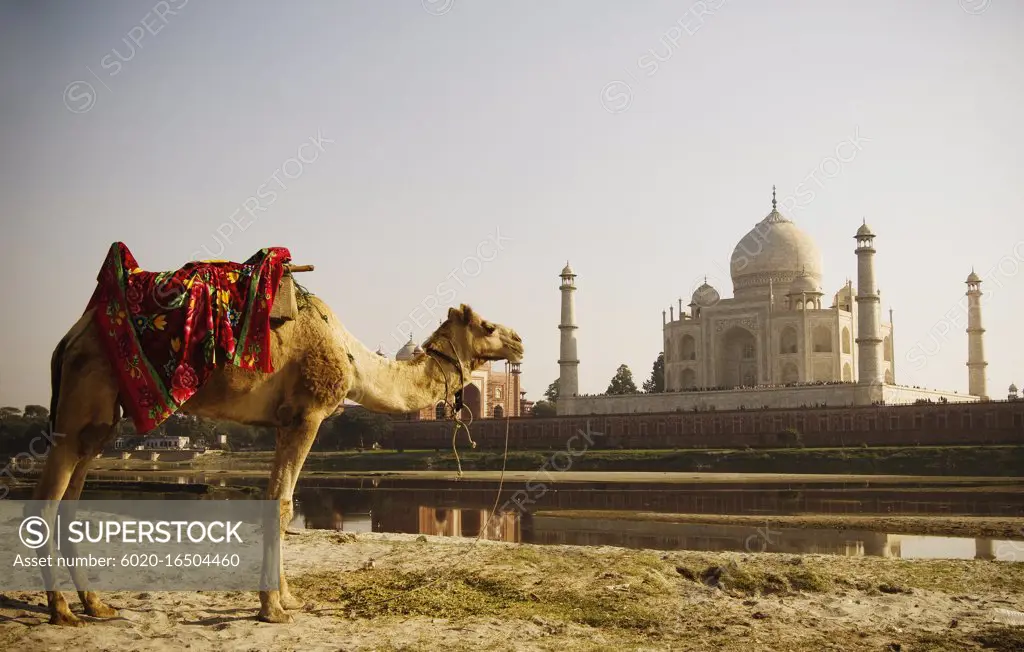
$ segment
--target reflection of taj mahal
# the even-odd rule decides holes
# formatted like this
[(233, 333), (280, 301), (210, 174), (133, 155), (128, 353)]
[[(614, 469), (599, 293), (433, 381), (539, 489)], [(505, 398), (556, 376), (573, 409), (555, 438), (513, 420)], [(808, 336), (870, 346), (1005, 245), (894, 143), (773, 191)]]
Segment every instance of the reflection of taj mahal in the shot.
[(813, 240), (777, 210), (773, 191), (772, 211), (741, 239), (733, 251), (730, 264), (734, 297), (725, 298), (705, 280), (684, 308), (683, 300), (663, 314), (663, 348), (665, 359), (665, 393), (622, 396), (579, 396), (575, 309), (576, 275), (568, 264), (562, 271), (561, 344), (558, 413), (562, 415), (674, 411), (691, 409), (792, 408), (816, 405), (869, 405), (875, 403), (911, 403), (917, 400), (973, 401), (986, 396), (980, 301), (982, 280), (972, 272), (968, 278), (969, 394), (896, 386), (892, 323), (881, 320), (881, 301), (875, 275), (875, 235), (865, 222), (856, 230), (857, 284), (849, 281), (832, 296), (831, 305), (823, 305), (821, 254)]

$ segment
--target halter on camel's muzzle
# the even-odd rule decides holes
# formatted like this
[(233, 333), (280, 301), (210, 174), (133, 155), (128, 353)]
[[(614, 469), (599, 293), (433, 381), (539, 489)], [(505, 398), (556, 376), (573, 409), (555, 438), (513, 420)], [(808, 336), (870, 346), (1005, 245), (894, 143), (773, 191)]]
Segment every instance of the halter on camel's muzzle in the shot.
[[(465, 384), (464, 370), (461, 362), (457, 357), (458, 355), (454, 345), (449, 338), (448, 342), (451, 345), (456, 357), (453, 357), (444, 352), (430, 346), (425, 347), (425, 352), (429, 355), (438, 357), (452, 364), (459, 371), (459, 388), (452, 394), (453, 398), (453, 417), (457, 419), (463, 408), (463, 388)], [(447, 381), (447, 374), (445, 374), (446, 394), (448, 394)]]

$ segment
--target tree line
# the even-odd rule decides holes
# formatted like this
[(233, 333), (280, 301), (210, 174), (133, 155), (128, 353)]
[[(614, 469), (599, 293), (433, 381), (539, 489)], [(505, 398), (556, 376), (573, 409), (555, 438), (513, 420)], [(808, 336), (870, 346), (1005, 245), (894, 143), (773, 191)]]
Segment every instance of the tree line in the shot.
[[(193, 445), (213, 447), (218, 435), (227, 435), (228, 450), (273, 450), (276, 442), (276, 428), (252, 426), (176, 413), (155, 429), (143, 435), (138, 433), (131, 419), (123, 418), (117, 423), (115, 438), (126, 438), (129, 448), (139, 445), (148, 437), (188, 437)], [(351, 410), (325, 419), (322, 423), (312, 450), (326, 451), (349, 449), (372, 448), (374, 443), (384, 446), (392, 430), (392, 419), (385, 415), (361, 410)], [(0, 456), (15, 456), (23, 453), (42, 454), (49, 430), (49, 412), (44, 406), (28, 405), (24, 409), (13, 407), (0, 407)]]
[[(603, 395), (626, 395), (643, 393), (648, 394), (665, 392), (664, 365), (664, 353), (660, 352), (653, 364), (650, 375), (639, 390), (636, 386), (631, 369), (625, 364), (621, 364), (617, 369), (611, 380), (607, 389)], [(558, 379), (552, 382), (544, 393), (545, 399), (534, 404), (532, 415), (539, 417), (555, 416), (556, 412), (555, 408), (559, 395)]]

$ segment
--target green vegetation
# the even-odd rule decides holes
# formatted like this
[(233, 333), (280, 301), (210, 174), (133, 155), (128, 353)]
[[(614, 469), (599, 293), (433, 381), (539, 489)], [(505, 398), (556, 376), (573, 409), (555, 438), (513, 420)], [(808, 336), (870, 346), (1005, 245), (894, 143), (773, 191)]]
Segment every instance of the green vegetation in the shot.
[[(819, 613), (838, 596), (856, 603), (878, 599), (884, 594), (908, 598), (903, 604), (932, 600), (940, 610), (946, 606), (946, 596), (975, 596), (1000, 602), (1024, 588), (1024, 565), (972, 561), (908, 560), (801, 555), (645, 551), (525, 546), (461, 546), (461, 552), (422, 540), (390, 542), (376, 569), (314, 571), (292, 579), (293, 588), (311, 603), (309, 611), (342, 612), (348, 619), (435, 618), (455, 627), (474, 622), (521, 621), (541, 626), (553, 633), (565, 631), (566, 626), (586, 626), (591, 636), (600, 635), (607, 645), (588, 649), (627, 649), (615, 643), (639, 638), (660, 648), (681, 649), (680, 643), (699, 633), (709, 649), (742, 649), (742, 641), (721, 622), (741, 620), (749, 629), (757, 619), (786, 629), (778, 649), (825, 649), (825, 634), (814, 628), (796, 628), (777, 607), (784, 602)], [(940, 638), (927, 628), (913, 628), (899, 635), (874, 623), (864, 628), (839, 626), (830, 630), (838, 649), (964, 650), (978, 643), (995, 650), (1020, 650), (1021, 629), (985, 623), (980, 628), (951, 626)], [(885, 649), (880, 641), (902, 641)], [(872, 647), (847, 646), (863, 640)]]
[(621, 364), (618, 368), (609, 385), (606, 391), (606, 395), (621, 395), (634, 394), (638, 393), (631, 371), (627, 365)]
[(664, 352), (661, 352), (653, 364), (651, 375), (642, 385), (642, 391), (649, 394), (654, 393), (661, 393), (665, 391), (665, 380), (664, 367), (665, 361), (664, 356)]
[[(275, 428), (250, 426), (226, 421), (219, 421), (177, 413), (145, 436), (186, 436), (196, 445), (211, 445), (219, 434), (227, 435), (229, 448), (233, 450), (274, 450), (276, 434)], [(384, 444), (392, 429), (392, 420), (385, 415), (360, 410), (346, 412), (327, 419), (322, 423), (313, 450), (334, 451), (345, 449), (371, 448), (374, 443)], [(31, 451), (38, 455), (45, 450), (49, 428), (47, 408), (36, 405), (28, 405), (22, 410), (15, 407), (0, 407), (0, 455), (16, 455)], [(122, 419), (117, 426), (117, 436), (141, 441), (144, 436), (138, 434), (131, 419)]]

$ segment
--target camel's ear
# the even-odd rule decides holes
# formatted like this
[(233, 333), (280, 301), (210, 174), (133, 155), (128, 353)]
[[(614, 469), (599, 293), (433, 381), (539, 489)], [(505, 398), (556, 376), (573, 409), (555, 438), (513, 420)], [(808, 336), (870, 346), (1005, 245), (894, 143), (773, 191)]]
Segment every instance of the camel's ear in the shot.
[(471, 321), (474, 315), (472, 310), (467, 304), (461, 304), (459, 308), (450, 308), (448, 314), (448, 319), (451, 321), (468, 325)]

